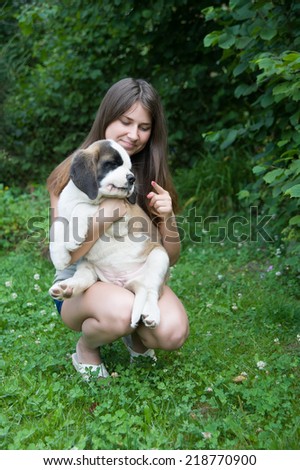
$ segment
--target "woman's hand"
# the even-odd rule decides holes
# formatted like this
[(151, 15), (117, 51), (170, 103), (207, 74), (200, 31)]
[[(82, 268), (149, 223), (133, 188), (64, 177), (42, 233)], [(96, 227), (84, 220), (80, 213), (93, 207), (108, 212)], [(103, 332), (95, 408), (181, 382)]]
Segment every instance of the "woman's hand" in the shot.
[(92, 222), (89, 227), (88, 232), (86, 239), (80, 247), (75, 251), (71, 253), (71, 263), (75, 262), (85, 255), (92, 247), (98, 239), (102, 236), (112, 223), (121, 218), (126, 214), (126, 205), (124, 200), (111, 198), (105, 198), (100, 204), (95, 213), (93, 217)]
[(149, 203), (150, 211), (154, 214), (163, 218), (167, 218), (173, 215), (173, 211), (172, 204), (172, 200), (169, 193), (156, 183), (157, 182), (152, 181), (151, 184), (155, 191), (155, 192), (151, 191), (147, 196)]

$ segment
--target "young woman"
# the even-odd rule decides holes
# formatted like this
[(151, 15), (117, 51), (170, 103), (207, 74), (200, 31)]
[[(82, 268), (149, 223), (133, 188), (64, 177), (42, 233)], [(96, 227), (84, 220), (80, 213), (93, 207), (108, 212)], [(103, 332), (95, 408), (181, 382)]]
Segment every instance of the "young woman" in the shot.
[[(92, 142), (102, 139), (112, 139), (120, 144), (130, 154), (137, 185), (137, 202), (157, 225), (162, 237), (162, 242), (169, 255), (171, 265), (177, 261), (180, 253), (180, 242), (174, 214), (177, 208), (177, 198), (171, 179), (167, 163), (167, 135), (164, 115), (159, 96), (152, 86), (144, 80), (127, 78), (114, 84), (107, 92), (100, 106), (90, 132), (80, 148), (87, 148)], [(108, 373), (101, 359), (100, 352), (101, 346), (122, 338), (132, 358), (139, 356), (149, 356), (155, 359), (154, 349), (173, 350), (180, 348), (188, 336), (188, 319), (183, 305), (169, 287), (165, 285), (159, 302), (161, 321), (158, 327), (151, 329), (141, 323), (134, 331), (130, 326), (131, 313), (134, 297), (133, 293), (117, 285), (101, 282), (97, 282), (80, 296), (67, 299), (57, 303), (63, 322), (70, 328), (82, 333), (72, 357), (74, 368), (85, 376), (88, 369), (95, 371), (99, 377), (107, 377)], [(72, 253), (72, 264), (62, 272), (57, 272), (55, 281), (60, 281), (72, 276), (76, 268), (76, 262), (91, 248), (105, 228), (98, 220), (116, 220), (124, 215), (126, 210), (122, 200), (114, 199), (106, 199), (100, 205), (85, 243), (76, 251)], [(72, 154), (50, 174), (47, 183), (54, 216), (56, 216), (58, 198), (60, 193), (69, 180), (69, 171)]]

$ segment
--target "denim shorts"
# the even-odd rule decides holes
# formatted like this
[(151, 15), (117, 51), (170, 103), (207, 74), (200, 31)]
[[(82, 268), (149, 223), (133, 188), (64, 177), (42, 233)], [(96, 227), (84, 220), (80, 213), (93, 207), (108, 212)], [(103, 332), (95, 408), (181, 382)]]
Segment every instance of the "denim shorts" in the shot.
[(56, 306), (58, 313), (61, 314), (61, 310), (63, 302), (63, 300), (61, 300), (53, 299), (54, 302)]

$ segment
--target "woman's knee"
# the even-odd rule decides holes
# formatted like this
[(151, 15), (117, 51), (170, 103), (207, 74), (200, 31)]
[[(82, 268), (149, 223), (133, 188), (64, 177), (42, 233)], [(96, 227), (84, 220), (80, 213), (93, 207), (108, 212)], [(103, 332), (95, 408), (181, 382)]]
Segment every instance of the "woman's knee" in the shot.
[(140, 326), (138, 330), (139, 335), (144, 344), (149, 348), (167, 350), (175, 350), (180, 349), (187, 339), (189, 334), (189, 325), (187, 319), (184, 315), (179, 322), (172, 322), (171, 318), (169, 322), (163, 320), (157, 328), (153, 329), (146, 328), (145, 326)]
[(181, 348), (187, 339), (189, 334), (189, 330), (188, 325), (184, 325), (183, 327), (179, 328), (174, 328), (167, 331), (163, 334), (160, 334), (157, 338), (158, 344), (160, 349), (169, 350), (176, 350)]

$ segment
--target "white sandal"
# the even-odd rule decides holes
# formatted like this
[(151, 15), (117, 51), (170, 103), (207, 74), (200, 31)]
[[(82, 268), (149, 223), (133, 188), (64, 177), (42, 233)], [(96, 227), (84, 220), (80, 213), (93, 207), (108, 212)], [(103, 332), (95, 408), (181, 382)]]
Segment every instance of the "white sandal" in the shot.
[[(109, 377), (109, 374), (105, 367), (106, 366), (102, 363), (98, 365), (94, 365), (84, 364), (79, 362), (78, 359), (77, 353), (73, 353), (75, 354), (72, 354), (72, 362), (74, 367), (82, 376), (85, 381), (89, 381), (91, 377), (91, 376), (95, 376), (98, 378), (105, 378)], [(96, 372), (98, 372), (98, 375), (96, 375)]]
[(143, 357), (148, 357), (152, 359), (155, 363), (157, 360), (157, 358), (153, 349), (147, 349), (144, 353), (140, 353), (136, 352), (132, 349), (132, 340), (131, 335), (126, 336), (122, 337), (123, 342), (130, 354), (130, 362), (133, 363), (136, 358)]

